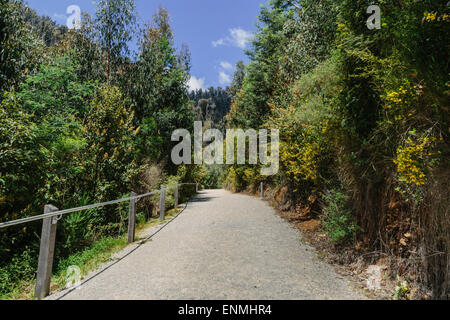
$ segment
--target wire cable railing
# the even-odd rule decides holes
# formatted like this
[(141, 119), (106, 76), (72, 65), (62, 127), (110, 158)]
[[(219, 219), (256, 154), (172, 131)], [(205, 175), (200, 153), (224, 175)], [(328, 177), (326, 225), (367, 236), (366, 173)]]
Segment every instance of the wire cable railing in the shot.
[(164, 222), (165, 216), (165, 212), (166, 192), (173, 189), (174, 191), (174, 205), (177, 209), (179, 202), (179, 187), (186, 185), (196, 185), (196, 194), (199, 189), (199, 183), (183, 183), (168, 187), (162, 186), (160, 190), (138, 195), (132, 191), (130, 196), (125, 198), (68, 209), (60, 210), (52, 205), (46, 205), (44, 209), (44, 214), (5, 222), (0, 223), (0, 229), (23, 224), (39, 220), (43, 220), (40, 244), (38, 267), (36, 280), (35, 293), (35, 298), (42, 299), (49, 295), (54, 253), (56, 238), (56, 231), (57, 223), (62, 216), (70, 213), (79, 212), (121, 203), (129, 202), (128, 235), (128, 242), (132, 244), (135, 240), (136, 210), (136, 202), (143, 198), (155, 195), (160, 193), (160, 220)]
[[(106, 202), (88, 205), (80, 207), (67, 209), (30, 217), (28, 217), (10, 221), (0, 223), (0, 229), (22, 224), (35, 221), (41, 220), (52, 217), (58, 217), (67, 214), (77, 212), (85, 211), (96, 208), (127, 202), (135, 200), (139, 200), (143, 198), (147, 197), (161, 193), (162, 189), (148, 193), (129, 197), (110, 201)], [(180, 184), (166, 188), (164, 189), (167, 191), (185, 185), (197, 185), (193, 183), (184, 183)]]

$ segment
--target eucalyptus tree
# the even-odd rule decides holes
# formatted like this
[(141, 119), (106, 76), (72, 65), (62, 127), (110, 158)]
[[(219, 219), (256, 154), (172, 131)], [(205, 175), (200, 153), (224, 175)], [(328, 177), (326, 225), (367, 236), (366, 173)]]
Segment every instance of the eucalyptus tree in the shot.
[(128, 43), (132, 40), (136, 30), (137, 19), (136, 6), (134, 0), (98, 0), (97, 5), (95, 24), (96, 37), (99, 44), (105, 52), (106, 58), (106, 77), (108, 81), (111, 79), (112, 73), (116, 71), (119, 62), (121, 57), (130, 55)]
[[(129, 81), (129, 85), (123, 86), (123, 90), (133, 99), (136, 125), (141, 126), (140, 134), (137, 139), (142, 138), (141, 150), (144, 157), (150, 156), (159, 160), (160, 156), (168, 153), (163, 150), (170, 150), (171, 135), (174, 130), (180, 128), (190, 128), (193, 124), (193, 113), (190, 108), (187, 87), (190, 65), (190, 54), (187, 46), (183, 45), (179, 52), (175, 49), (173, 31), (170, 25), (170, 17), (168, 11), (161, 6), (153, 17), (152, 23), (143, 28), (136, 62), (130, 66), (131, 74)], [(154, 140), (157, 136), (161, 137), (158, 141)]]
[(66, 55), (76, 62), (77, 69), (75, 71), (78, 78), (82, 81), (94, 81), (105, 82), (106, 78), (103, 66), (102, 67), (103, 55), (102, 49), (95, 41), (95, 28), (93, 19), (87, 12), (82, 14), (81, 28), (78, 30), (69, 30), (65, 35), (64, 39), (57, 44), (57, 53), (62, 56)]
[(286, 37), (283, 32), (286, 22), (291, 19), (295, 12), (295, 7), (287, 6), (286, 1), (271, 0), (268, 5), (263, 5), (258, 19), (257, 30), (251, 42), (251, 48), (246, 52), (251, 61), (245, 69), (246, 76), (242, 83), (242, 89), (240, 93), (234, 100), (234, 106), (229, 116), (229, 124), (233, 127), (259, 127), (264, 121), (270, 113), (270, 107), (267, 101), (277, 89), (279, 75), (278, 64), (280, 57), (280, 53)]
[(9, 90), (16, 87), (25, 76), (39, 66), (43, 56), (42, 51), (43, 45), (31, 31), (27, 27), (21, 12), (23, 12), (24, 4), (20, 1), (0, 0), (0, 92)]

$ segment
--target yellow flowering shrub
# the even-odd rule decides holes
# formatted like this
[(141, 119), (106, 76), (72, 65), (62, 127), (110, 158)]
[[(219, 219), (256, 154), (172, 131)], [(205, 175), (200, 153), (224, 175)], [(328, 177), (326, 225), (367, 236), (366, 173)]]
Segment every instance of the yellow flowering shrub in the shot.
[(246, 168), (244, 171), (244, 177), (243, 177), (246, 183), (251, 184), (257, 182), (261, 180), (261, 176), (259, 175), (257, 171), (259, 169), (256, 167), (252, 167), (250, 168)]
[(424, 17), (425, 17), (425, 21), (430, 22), (431, 22), (435, 21), (437, 17), (436, 14), (437, 13), (433, 13), (425, 12)]
[(240, 186), (238, 174), (235, 169), (234, 167), (231, 167), (226, 178), (225, 177), (224, 185), (226, 188), (230, 187), (233, 192), (239, 192), (240, 190)]
[(385, 108), (389, 119), (394, 120), (397, 122), (399, 121), (406, 120), (414, 116), (415, 112), (413, 108), (417, 102), (419, 97), (421, 93), (421, 87), (417, 85), (410, 84), (409, 82), (405, 82), (398, 90), (392, 91), (386, 95), (385, 99), (386, 103)]
[(406, 140), (406, 146), (400, 146), (397, 150), (397, 156), (394, 162), (397, 167), (397, 171), (399, 175), (399, 180), (408, 184), (413, 184), (417, 186), (422, 186), (426, 184), (427, 178), (426, 174), (429, 169), (433, 154), (434, 143), (438, 140), (433, 137), (422, 137), (415, 140), (411, 137)]
[(327, 116), (326, 108), (323, 105), (322, 97), (317, 97), (313, 89), (306, 90), (305, 88), (315, 87), (316, 81), (311, 81), (299, 88), (295, 88), (293, 101), (283, 106), (277, 106), (273, 104), (269, 104), (271, 108), (271, 116), (266, 124), (266, 128), (279, 128), (280, 132), (280, 167), (283, 173), (293, 182), (298, 186), (304, 186), (306, 181), (308, 186), (312, 184), (316, 186), (320, 183), (320, 171), (324, 163), (328, 158), (328, 148), (330, 145), (330, 131), (333, 126)]
[(425, 12), (424, 15), (424, 21), (427, 22), (444, 21), (449, 22), (450, 20), (450, 15), (446, 13), (439, 15), (436, 13)]
[(299, 137), (293, 137), (294, 139), (289, 139), (280, 143), (280, 160), (287, 174), (292, 177), (296, 181), (307, 180), (316, 181), (318, 176), (318, 170), (319, 166), (318, 157), (320, 153), (319, 144), (314, 141), (310, 142), (305, 139), (295, 139)]

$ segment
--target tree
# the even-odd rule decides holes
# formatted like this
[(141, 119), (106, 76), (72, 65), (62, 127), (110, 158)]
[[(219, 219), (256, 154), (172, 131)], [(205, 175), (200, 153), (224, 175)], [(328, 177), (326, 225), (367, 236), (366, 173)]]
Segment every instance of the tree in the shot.
[(78, 64), (67, 56), (61, 57), (57, 57), (50, 63), (42, 66), (40, 71), (35, 75), (28, 77), (25, 82), (21, 84), (17, 95), (22, 101), (24, 109), (28, 112), (34, 115), (35, 120), (40, 121), (47, 117), (70, 117), (74, 116), (82, 120), (88, 111), (88, 104), (87, 100), (93, 95), (95, 88), (94, 84), (80, 81), (76, 72)]
[(245, 65), (243, 61), (238, 61), (240, 62), (237, 62), (232, 82), (230, 88), (232, 100), (236, 99), (238, 93), (242, 88), (245, 77)]
[[(43, 203), (39, 200), (40, 190), (45, 181), (48, 165), (50, 159), (49, 154), (42, 146), (38, 126), (31, 121), (31, 117), (21, 109), (19, 100), (13, 94), (3, 95), (0, 105), (0, 220), (4, 221), (17, 219), (33, 215)], [(16, 229), (10, 229), (0, 235), (0, 267), (5, 262), (9, 261), (12, 253), (23, 251), (24, 247), (33, 237), (32, 233), (21, 232)]]
[(136, 155), (132, 141), (133, 137), (138, 134), (139, 130), (133, 126), (133, 113), (126, 108), (127, 103), (126, 99), (117, 87), (104, 86), (98, 92), (92, 102), (91, 109), (87, 118), (82, 134), (86, 142), (85, 147), (82, 153), (81, 165), (84, 169), (85, 174), (83, 183), (85, 190), (89, 190), (99, 201), (111, 199), (116, 199), (129, 191), (128, 188), (132, 179), (129, 174), (129, 170), (133, 168)]
[(55, 54), (60, 55), (68, 55), (75, 62), (76, 66), (75, 72), (81, 81), (97, 81), (102, 82), (106, 81), (106, 76), (104, 72), (104, 59), (102, 56), (102, 49), (95, 41), (95, 29), (94, 22), (90, 15), (83, 12), (81, 28), (78, 30), (71, 30), (65, 34), (64, 38), (57, 45), (55, 49)]
[(242, 89), (234, 100), (228, 119), (230, 126), (249, 127), (258, 128), (268, 116), (270, 112), (269, 99), (277, 89), (282, 85), (276, 80), (280, 78), (279, 71), (278, 62), (280, 58), (280, 51), (284, 43), (286, 36), (283, 32), (285, 24), (294, 15), (294, 11), (291, 5), (286, 5), (286, 1), (270, 0), (269, 6), (265, 5), (261, 7), (261, 11), (259, 16), (258, 27), (254, 38), (251, 42), (252, 48), (246, 52), (251, 60), (245, 71), (246, 75), (242, 85)]
[(337, 6), (333, 0), (300, 0), (301, 7), (295, 13), (292, 18), (288, 20), (283, 31), (286, 41), (279, 62), (282, 80), (287, 86), (294, 81), (299, 79), (302, 75), (313, 70), (318, 64), (328, 58), (330, 53), (335, 46), (334, 42), (337, 30), (336, 22), (338, 18), (338, 13)]
[(132, 40), (136, 24), (136, 7), (133, 0), (98, 0), (95, 23), (96, 33), (98, 42), (105, 52), (106, 56), (106, 77), (109, 82), (112, 73), (116, 71), (118, 60), (121, 56), (128, 55), (129, 51), (128, 42)]
[(224, 89), (220, 87), (216, 88), (211, 87), (207, 90), (199, 89), (190, 93), (190, 98), (194, 103), (194, 107), (198, 121), (208, 122), (213, 127), (222, 130), (226, 129), (225, 128), (224, 118), (230, 110), (231, 102), (231, 92), (229, 87)]
[[(180, 128), (190, 129), (193, 125), (193, 113), (190, 107), (187, 89), (187, 84), (189, 77), (190, 55), (187, 47), (183, 46), (182, 50), (178, 55), (174, 49), (173, 34), (169, 21), (169, 14), (165, 8), (160, 7), (154, 16), (152, 24), (145, 29), (142, 39), (137, 60), (133, 66), (130, 81), (134, 85), (123, 86), (123, 90), (128, 93), (133, 100), (136, 112), (135, 122), (138, 126), (150, 124), (154, 122), (158, 124), (157, 131), (153, 132), (144, 129), (141, 134), (147, 133), (148, 137), (155, 136), (160, 136), (162, 140), (158, 150), (169, 150), (171, 145), (171, 135), (174, 130)], [(144, 154), (155, 154), (149, 150)], [(168, 153), (160, 152), (161, 156)]]
[(32, 72), (39, 64), (43, 55), (41, 44), (30, 30), (26, 28), (25, 22), (21, 13), (23, 9), (23, 5), (21, 1), (0, 0), (0, 93), (10, 90), (18, 85), (25, 75)]
[(50, 17), (46, 16), (40, 17), (36, 12), (36, 11), (25, 5), (21, 7), (21, 13), (23, 17), (24, 21), (27, 25), (29, 29), (33, 30), (38, 38), (48, 47), (52, 46), (63, 39), (64, 35), (68, 32), (67, 26), (57, 25)]

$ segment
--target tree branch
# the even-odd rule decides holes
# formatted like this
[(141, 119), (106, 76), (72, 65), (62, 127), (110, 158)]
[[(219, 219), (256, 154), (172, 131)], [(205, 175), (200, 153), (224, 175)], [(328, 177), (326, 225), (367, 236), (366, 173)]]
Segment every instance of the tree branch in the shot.
[(292, 5), (296, 8), (300, 10), (302, 9), (302, 7), (294, 1), (290, 0), (287, 0), (288, 3)]

